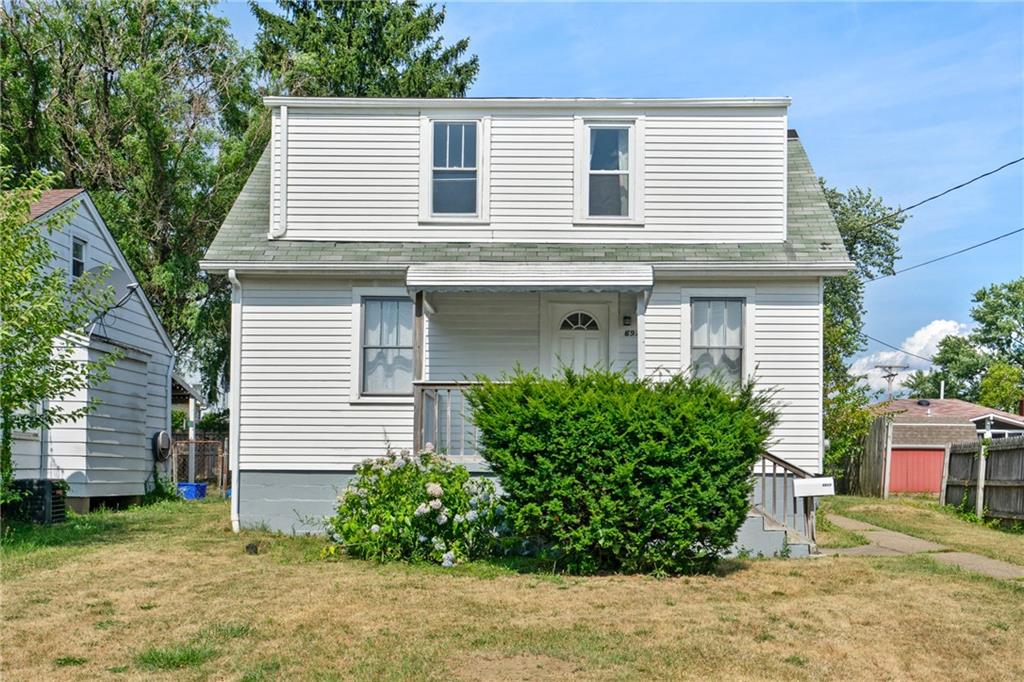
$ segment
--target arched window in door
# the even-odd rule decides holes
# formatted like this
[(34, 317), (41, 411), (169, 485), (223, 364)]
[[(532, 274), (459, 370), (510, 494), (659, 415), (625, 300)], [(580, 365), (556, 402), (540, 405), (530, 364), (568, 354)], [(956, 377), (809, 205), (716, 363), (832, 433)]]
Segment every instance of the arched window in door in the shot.
[(563, 319), (559, 328), (562, 331), (572, 331), (576, 330), (585, 331), (599, 331), (599, 326), (597, 320), (586, 312), (577, 311), (568, 314)]

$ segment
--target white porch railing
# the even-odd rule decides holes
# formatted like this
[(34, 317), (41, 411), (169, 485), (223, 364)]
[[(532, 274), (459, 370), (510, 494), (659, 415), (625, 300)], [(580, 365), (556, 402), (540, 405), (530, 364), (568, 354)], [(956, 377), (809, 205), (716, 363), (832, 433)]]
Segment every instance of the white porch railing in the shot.
[(470, 408), (462, 391), (475, 382), (416, 381), (414, 385), (414, 450), (419, 452), (428, 444), (453, 459), (479, 457), (479, 432), (472, 422)]

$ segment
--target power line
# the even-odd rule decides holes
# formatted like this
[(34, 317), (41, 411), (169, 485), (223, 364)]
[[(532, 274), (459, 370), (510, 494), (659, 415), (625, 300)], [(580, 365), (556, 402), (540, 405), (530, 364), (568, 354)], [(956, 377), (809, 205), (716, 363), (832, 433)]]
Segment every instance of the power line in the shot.
[(864, 336), (870, 340), (892, 349), (925, 361), (930, 363), (934, 362), (932, 358), (925, 357), (905, 350), (895, 345), (886, 342), (866, 334)]
[(869, 283), (907, 272), (972, 250), (1019, 233), (1024, 232), (1024, 227), (1022, 227), (978, 243), (973, 244), (958, 250), (909, 267), (900, 269), (888, 274), (881, 275), (865, 280)]
[(859, 226), (854, 230), (854, 234), (858, 233), (904, 213), (969, 185), (977, 181), (1001, 171), (1013, 165), (1024, 161), (1024, 156), (1010, 161), (996, 168), (981, 174), (932, 196), (928, 197), (909, 206), (897, 210), (881, 217), (865, 225)]

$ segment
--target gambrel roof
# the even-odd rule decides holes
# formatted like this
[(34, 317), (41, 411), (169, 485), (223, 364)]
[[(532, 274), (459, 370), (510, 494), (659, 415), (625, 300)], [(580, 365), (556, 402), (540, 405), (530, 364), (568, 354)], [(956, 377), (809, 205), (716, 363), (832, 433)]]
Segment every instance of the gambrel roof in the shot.
[(261, 264), (267, 267), (353, 265), (378, 266), (444, 262), (625, 262), (667, 265), (783, 268), (803, 266), (844, 271), (852, 267), (813, 168), (795, 131), (790, 131), (788, 142), (787, 239), (780, 243), (559, 243), (487, 242), (335, 242), (268, 239), (270, 183), (270, 147), (264, 152), (206, 254), (202, 266), (210, 272), (224, 272), (231, 268), (257, 269)]

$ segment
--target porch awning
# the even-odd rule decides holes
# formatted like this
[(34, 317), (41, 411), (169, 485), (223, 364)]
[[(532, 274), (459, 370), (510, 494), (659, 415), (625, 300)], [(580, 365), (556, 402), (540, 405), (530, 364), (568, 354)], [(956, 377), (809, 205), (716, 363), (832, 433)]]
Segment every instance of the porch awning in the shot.
[(612, 291), (637, 292), (649, 289), (653, 286), (653, 267), (647, 264), (625, 263), (519, 262), (450, 262), (409, 265), (406, 278), (408, 290), (415, 291), (460, 292), (467, 291), (583, 291), (589, 292)]

